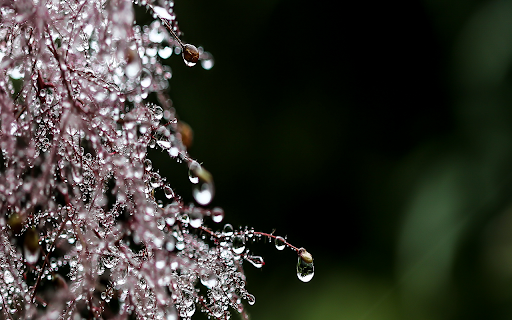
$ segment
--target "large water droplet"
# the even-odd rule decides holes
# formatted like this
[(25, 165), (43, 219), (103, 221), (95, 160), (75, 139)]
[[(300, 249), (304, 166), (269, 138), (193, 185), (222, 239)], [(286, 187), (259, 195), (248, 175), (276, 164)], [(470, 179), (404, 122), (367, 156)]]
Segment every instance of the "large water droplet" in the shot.
[(304, 282), (308, 282), (313, 278), (314, 274), (314, 266), (313, 261), (309, 262), (304, 261), (304, 259), (299, 254), (297, 265), (297, 275), (300, 280)]
[(285, 239), (279, 236), (278, 235), (275, 239), (275, 245), (278, 250), (283, 250), (285, 247)]
[(233, 238), (232, 247), (232, 249), (234, 253), (239, 254), (243, 253), (245, 249), (245, 237), (241, 235), (238, 235)]
[(190, 67), (195, 66), (199, 59), (199, 51), (194, 45), (188, 44), (184, 44), (183, 49), (182, 56), (186, 65)]

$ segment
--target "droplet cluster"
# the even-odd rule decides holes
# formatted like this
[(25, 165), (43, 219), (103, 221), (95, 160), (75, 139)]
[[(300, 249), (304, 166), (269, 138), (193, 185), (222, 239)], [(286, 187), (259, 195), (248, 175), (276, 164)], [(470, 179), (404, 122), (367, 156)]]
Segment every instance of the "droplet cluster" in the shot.
[[(0, 252), (0, 319), (190, 319), (198, 310), (215, 319), (229, 319), (232, 310), (247, 318), (243, 303), (254, 304), (255, 298), (245, 288), (244, 261), (260, 269), (264, 264), (263, 259), (250, 253), (246, 246), (257, 237), (252, 229), (236, 230), (229, 224), (224, 225), (222, 231), (212, 231), (206, 224), (217, 225), (223, 221), (224, 210), (210, 205), (214, 195), (213, 176), (203, 165), (191, 157), (187, 150), (192, 138), (191, 128), (177, 119), (176, 110), (167, 94), (172, 71), (164, 62), (173, 55), (182, 55), (188, 65), (200, 62), (205, 70), (213, 67), (213, 57), (202, 48), (182, 43), (172, 0), (118, 0), (102, 1), (27, 0), (23, 1), (0, 1)], [(188, 168), (195, 203), (186, 203), (148, 157), (148, 149), (156, 149), (171, 161), (178, 161)], [(134, 4), (145, 9), (155, 19), (148, 25), (134, 25)]]

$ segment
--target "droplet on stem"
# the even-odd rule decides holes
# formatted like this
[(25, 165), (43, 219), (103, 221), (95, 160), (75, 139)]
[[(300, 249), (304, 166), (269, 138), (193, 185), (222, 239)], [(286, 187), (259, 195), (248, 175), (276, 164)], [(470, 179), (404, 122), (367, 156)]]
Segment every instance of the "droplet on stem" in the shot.
[(277, 250), (283, 250), (285, 247), (285, 239), (279, 236), (278, 235), (275, 239), (275, 245)]
[(182, 56), (186, 65), (190, 67), (194, 66), (198, 61), (199, 59), (199, 50), (193, 45), (189, 44), (185, 44), (184, 43), (183, 48)]
[(314, 267), (312, 255), (303, 248), (300, 248), (298, 252), (297, 273), (298, 278), (302, 281), (304, 282), (308, 282), (313, 278), (314, 274)]

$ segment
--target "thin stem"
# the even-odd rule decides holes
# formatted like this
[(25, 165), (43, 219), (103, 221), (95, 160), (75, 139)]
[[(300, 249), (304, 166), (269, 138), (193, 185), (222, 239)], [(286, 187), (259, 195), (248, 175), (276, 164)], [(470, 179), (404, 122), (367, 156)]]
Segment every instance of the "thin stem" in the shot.
[(153, 6), (151, 4), (147, 4), (148, 7), (157, 15), (160, 20), (175, 39), (178, 42), (182, 49), (184, 48), (185, 44), (181, 41), (177, 35), (173, 30), (173, 28), (167, 19), (160, 17), (160, 15), (155, 11)]

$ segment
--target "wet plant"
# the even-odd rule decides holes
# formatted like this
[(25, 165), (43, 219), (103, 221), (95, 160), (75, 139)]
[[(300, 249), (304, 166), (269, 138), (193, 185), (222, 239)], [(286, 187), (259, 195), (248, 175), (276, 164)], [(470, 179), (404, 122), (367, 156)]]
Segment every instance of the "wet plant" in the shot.
[[(264, 259), (251, 253), (247, 246), (258, 239), (274, 240), (277, 249), (291, 248), (298, 254), (297, 275), (303, 281), (309, 281), (314, 273), (312, 256), (305, 249), (295, 247), (281, 237), (247, 228), (235, 230), (229, 223), (216, 231), (207, 224), (217, 225), (224, 220), (223, 209), (209, 207), (214, 194), (213, 176), (186, 151), (191, 141), (191, 128), (177, 119), (175, 108), (167, 94), (171, 68), (163, 62), (178, 54), (189, 67), (199, 63), (207, 70), (214, 66), (211, 54), (181, 40), (172, 1), (72, 0), (0, 0), (0, 148), (0, 319), (189, 319), (199, 310), (216, 319), (229, 319), (233, 310), (247, 319), (244, 303), (252, 305), (256, 298), (245, 289), (244, 261), (259, 269), (264, 265)], [(185, 203), (148, 157), (148, 148), (157, 148), (169, 156), (169, 161), (177, 161), (188, 167), (195, 203)], [(150, 24), (141, 26), (134, 23), (134, 6), (154, 17)]]

